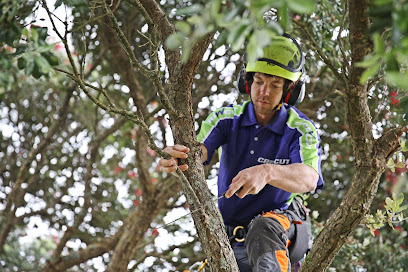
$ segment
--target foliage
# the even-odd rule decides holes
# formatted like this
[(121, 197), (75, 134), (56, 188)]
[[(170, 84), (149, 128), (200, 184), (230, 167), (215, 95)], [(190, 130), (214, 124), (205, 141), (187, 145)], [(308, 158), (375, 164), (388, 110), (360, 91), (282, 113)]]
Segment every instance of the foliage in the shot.
[(0, 71), (5, 71), (0, 74), (0, 96), (6, 89), (10, 89), (14, 79), (11, 74), (4, 73), (11, 68), (13, 62), (18, 61), (18, 68), (25, 71), (26, 76), (31, 75), (37, 79), (43, 76), (48, 78), (53, 71), (52, 67), (58, 65), (59, 59), (52, 51), (55, 45), (47, 43), (46, 39), (48, 38), (47, 28), (38, 27), (31, 22), (28, 23), (29, 28), (25, 27), (26, 21), (26, 17), (34, 10), (38, 9), (38, 3), (35, 1), (19, 0), (11, 0), (7, 1), (3, 1), (0, 5)]
[(394, 224), (402, 223), (405, 219), (402, 212), (408, 208), (407, 204), (401, 207), (404, 197), (403, 193), (398, 196), (394, 193), (391, 200), (388, 196), (385, 200), (386, 204), (384, 207), (386, 212), (378, 209), (375, 215), (370, 214), (365, 216), (365, 222), (366, 226), (370, 229), (370, 231), (373, 236), (376, 229), (383, 227), (386, 223), (392, 228), (394, 228)]
[(364, 227), (360, 227), (355, 230), (351, 236), (347, 238), (347, 242), (336, 257), (333, 262), (331, 267), (336, 268), (336, 271), (355, 271), (358, 269), (365, 271), (394, 271), (405, 271), (408, 267), (408, 253), (406, 249), (407, 245), (406, 239), (408, 227), (406, 222), (393, 229), (389, 228), (384, 228), (375, 232), (375, 236), (371, 236), (368, 229)]
[(369, 79), (379, 75), (384, 78), (388, 85), (394, 88), (399, 88), (401, 92), (395, 99), (399, 99), (394, 102), (402, 105), (400, 110), (405, 121), (408, 120), (408, 88), (407, 82), (408, 78), (408, 60), (407, 56), (408, 50), (408, 24), (404, 15), (408, 12), (408, 5), (407, 1), (391, 0), (384, 1), (378, 0), (373, 2), (373, 4), (370, 9), (370, 14), (373, 21), (371, 28), (374, 46), (374, 50), (372, 54), (366, 57), (366, 60), (358, 64), (366, 69), (359, 82), (364, 83)]
[[(177, 21), (175, 24), (177, 31), (168, 37), (166, 41), (166, 46), (173, 50), (182, 47), (183, 56), (181, 60), (185, 61), (188, 59), (192, 46), (210, 32), (219, 31), (216, 47), (225, 44), (230, 45), (233, 52), (241, 50), (246, 42), (246, 47), (247, 57), (249, 61), (254, 60), (262, 54), (262, 48), (270, 44), (272, 38), (276, 35), (281, 35), (284, 29), (289, 29), (291, 12), (303, 14), (310, 13), (315, 10), (315, 5), (311, 0), (303, 1), (301, 5), (296, 1), (291, 0), (271, 1), (244, 1), (240, 0), (227, 2), (222, 0), (215, 0), (207, 3), (206, 5), (196, 4), (177, 10), (175, 15), (180, 17), (191, 16), (184, 20)], [(271, 17), (265, 22), (264, 17)]]
[(0, 260), (0, 267), (2, 267), (2, 271), (16, 271), (12, 268), (18, 267), (24, 271), (40, 271), (41, 266), (43, 265), (46, 259), (52, 252), (56, 247), (56, 245), (54, 237), (47, 236), (39, 238), (27, 243), (28, 242), (22, 243), (21, 237), (25, 237), (28, 235), (21, 230), (15, 232), (15, 236), (10, 237), (9, 242), (4, 248), (4, 254)]
[[(184, 270), (205, 258), (195, 230), (191, 230), (191, 218), (186, 218), (159, 230), (151, 229), (171, 221), (172, 214), (189, 212), (174, 177), (156, 172), (158, 156), (147, 147), (139, 127), (95, 106), (73, 82), (62, 73), (52, 71), (55, 67), (73, 76), (74, 72), (67, 56), (57, 49), (63, 47), (71, 54), (81, 76), (91, 87), (90, 94), (109, 105), (109, 97), (114, 105), (142, 115), (159, 147), (172, 144), (167, 116), (157, 95), (157, 85), (147, 76), (131, 65), (101, 7), (82, 1), (57, 1), (55, 5), (73, 8), (72, 23), (70, 37), (72, 44), (55, 46), (47, 43), (48, 30), (33, 26), (26, 14), (37, 11), (37, 2), (10, 0), (1, 2), (0, 27), (0, 125), (2, 129), (0, 136), (0, 206), (3, 210), (18, 177), (23, 176), (13, 220), (9, 222), (6, 211), (0, 214), (0, 225), (10, 222), (11, 226), (0, 260), (19, 260), (15, 262), (0, 261), (1, 269), (46, 269), (46, 261), (54, 262), (61, 257), (75, 257), (87, 249), (97, 249), (109, 244), (109, 248), (94, 259), (88, 255), (86, 262), (78, 262), (70, 268), (74, 271), (107, 267), (114, 251), (108, 240), (121, 230), (129, 217), (138, 224), (137, 250), (129, 266), (132, 271)], [(235, 79), (241, 67), (244, 44), (267, 44), (270, 37), (287, 30), (299, 37), (307, 59), (306, 66), (307, 96), (300, 109), (315, 121), (321, 133), (324, 160), (322, 170), (326, 184), (324, 190), (314, 192), (308, 199), (308, 207), (321, 215), (315, 225), (316, 235), (343, 198), (353, 178), (355, 161), (350, 142), (350, 129), (345, 112), (346, 105), (343, 80), (349, 71), (350, 58), (345, 1), (302, 1), (279, 1), (214, 1), (202, 4), (185, 1), (160, 1), (161, 7), (174, 24), (177, 31), (158, 47), (160, 58), (164, 58), (163, 48), (181, 49), (185, 61), (193, 45), (208, 33), (216, 33), (196, 71), (193, 84), (193, 107), (198, 129), (201, 120), (217, 107), (247, 98), (237, 94)], [(406, 7), (398, 1), (382, 1), (396, 18), (388, 13), (372, 14), (374, 19), (383, 16), (386, 27), (380, 28), (372, 27), (375, 48), (371, 57), (382, 64), (365, 73), (372, 86), (368, 102), (373, 118), (373, 130), (378, 137), (401, 124), (407, 108), (407, 100), (401, 84), (405, 80), (392, 78), (396, 59), (398, 70), (406, 70), (405, 18), (401, 15)], [(340, 271), (349, 271), (359, 266), (375, 272), (384, 267), (397, 270), (406, 268), (406, 251), (397, 249), (406, 246), (406, 223), (401, 223), (401, 232), (387, 228), (375, 231), (380, 234), (372, 238), (366, 228), (358, 228), (348, 239), (346, 245), (331, 265)], [(131, 43), (135, 57), (146, 69), (154, 67), (154, 29), (142, 15), (144, 10), (135, 8), (135, 1), (120, 1), (114, 11), (124, 35)], [(396, 167), (396, 174), (388, 170), (383, 177), (373, 207), (382, 209), (381, 204), (387, 199), (388, 213), (398, 212), (398, 197), (390, 198), (393, 192), (399, 193), (391, 184), (389, 175), (400, 175), (403, 168)], [(46, 223), (48, 234), (43, 234), (27, 248), (18, 243), (35, 228), (32, 223), (37, 218)], [(162, 88), (168, 88), (168, 71), (171, 67), (162, 59), (158, 67)], [(396, 153), (387, 166), (407, 166), (406, 160)], [(144, 215), (132, 217), (145, 206), (150, 207)], [(249, 55), (256, 56), (255, 47), (249, 46)], [(406, 146), (401, 142), (400, 154), (406, 154)], [(370, 67), (371, 60), (367, 59), (361, 66)], [(391, 83), (401, 86), (396, 94)], [(217, 174), (209, 168), (206, 173), (213, 177)], [(258, 19), (268, 10), (266, 21)], [(57, 233), (57, 239), (50, 239), (50, 233)], [(37, 151), (42, 142), (45, 149)]]

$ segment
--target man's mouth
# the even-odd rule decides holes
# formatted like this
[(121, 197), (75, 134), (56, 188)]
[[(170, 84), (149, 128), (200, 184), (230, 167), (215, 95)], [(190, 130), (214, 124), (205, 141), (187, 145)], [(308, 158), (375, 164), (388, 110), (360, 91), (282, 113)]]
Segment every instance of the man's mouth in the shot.
[(267, 101), (259, 100), (258, 103), (262, 104), (260, 105), (266, 105), (270, 103)]

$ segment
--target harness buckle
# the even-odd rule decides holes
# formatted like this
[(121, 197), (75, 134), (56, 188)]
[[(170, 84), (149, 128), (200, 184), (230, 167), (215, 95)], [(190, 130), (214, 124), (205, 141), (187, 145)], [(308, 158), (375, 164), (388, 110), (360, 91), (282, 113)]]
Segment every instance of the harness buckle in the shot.
[[(241, 229), (245, 229), (244, 228), (243, 226), (236, 226), (233, 231), (233, 236), (236, 236), (238, 231)], [(245, 236), (244, 234), (243, 238), (240, 238), (234, 237), (235, 241), (240, 242), (244, 242), (245, 240)]]

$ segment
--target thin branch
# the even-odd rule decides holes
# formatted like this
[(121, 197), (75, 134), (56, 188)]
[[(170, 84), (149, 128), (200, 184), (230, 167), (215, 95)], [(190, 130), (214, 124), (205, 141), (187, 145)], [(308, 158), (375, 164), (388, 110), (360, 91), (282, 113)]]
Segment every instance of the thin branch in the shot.
[(108, 7), (106, 3), (104, 5), (104, 9), (112, 23), (115, 31), (120, 41), (122, 47), (125, 51), (129, 58), (131, 64), (140, 72), (147, 78), (151, 78), (155, 86), (157, 87), (160, 98), (168, 113), (172, 115), (181, 117), (174, 108), (170, 102), (167, 96), (161, 83), (160, 77), (160, 73), (157, 73), (153, 70), (149, 70), (144, 67), (136, 58), (129, 42), (120, 27), (116, 18), (112, 12)]
[(140, 2), (141, 1), (135, 0), (127, 0), (128, 4), (129, 3), (136, 8), (141, 12), (143, 16), (146, 20), (148, 24), (149, 25), (153, 25), (153, 21), (143, 6)]
[(343, 75), (346, 75), (346, 78), (349, 70), (350, 72), (350, 67), (347, 56), (345, 52), (344, 45), (341, 38), (341, 33), (343, 32), (346, 19), (346, 17), (348, 14), (348, 0), (345, 1), (345, 6), (343, 15), (339, 31), (337, 38), (338, 44), (339, 42), (339, 47), (343, 57), (342, 67)]
[(311, 34), (308, 29), (304, 24), (297, 20), (292, 21), (302, 29), (305, 34), (310, 42), (311, 47), (318, 55), (321, 59), (332, 71), (336, 78), (337, 78), (342, 82), (348, 86), (348, 81), (345, 75), (341, 75), (338, 71), (338, 70), (335, 66), (331, 61), (324, 53), (319, 47), (315, 39)]

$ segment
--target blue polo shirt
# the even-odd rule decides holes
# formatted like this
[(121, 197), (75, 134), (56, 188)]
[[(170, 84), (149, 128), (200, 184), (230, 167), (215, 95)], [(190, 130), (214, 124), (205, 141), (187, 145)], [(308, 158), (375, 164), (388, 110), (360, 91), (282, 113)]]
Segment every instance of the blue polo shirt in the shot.
[[(321, 162), (320, 139), (316, 128), (311, 120), (293, 106), (283, 105), (276, 113), (272, 121), (263, 128), (257, 123), (252, 102), (248, 101), (240, 105), (232, 105), (221, 108), (210, 114), (202, 124), (198, 137), (198, 141), (204, 144), (208, 151), (208, 157), (205, 164), (209, 163), (216, 149), (221, 147), (220, 164), (218, 179), (218, 192), (219, 196), (228, 189), (233, 178), (243, 169), (262, 164), (276, 164), (285, 165), (295, 163), (303, 163), (312, 167), (319, 173), (317, 188), (322, 188), (324, 184), (320, 167)], [(291, 199), (292, 193), (283, 190), (267, 184), (257, 195), (248, 195), (241, 199), (235, 195), (228, 199), (222, 197), (218, 202), (220, 211), (225, 223), (231, 225), (247, 223), (257, 215), (261, 213), (284, 207), (287, 202)]]

